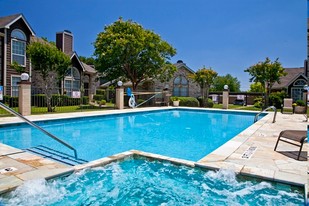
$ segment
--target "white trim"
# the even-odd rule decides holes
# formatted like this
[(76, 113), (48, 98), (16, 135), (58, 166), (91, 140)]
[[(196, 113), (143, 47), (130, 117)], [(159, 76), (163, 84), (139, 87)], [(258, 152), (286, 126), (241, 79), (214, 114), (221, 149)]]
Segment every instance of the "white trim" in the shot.
[(11, 65), (13, 62), (13, 41), (19, 42), (23, 42), (25, 45), (25, 54), (23, 55), (18, 54), (14, 54), (14, 55), (19, 56), (24, 56), (24, 64), (20, 64), (20, 66), (25, 67), (26, 67), (26, 42), (18, 39), (12, 38), (11, 39)]
[[(4, 28), (4, 35), (5, 33), (4, 40), (4, 64), (3, 79), (3, 86), (7, 86), (7, 80), (6, 82), (7, 74), (7, 30), (8, 29)], [(6, 93), (6, 88), (4, 91), (4, 96)]]
[(9, 29), (12, 24), (13, 24), (21, 18), (22, 18), (22, 19), (30, 31), (33, 36), (35, 36), (35, 33), (31, 27), (23, 16), (22, 14), (20, 15), (8, 24), (4, 26), (6, 27), (3, 27)]
[(74, 56), (77, 58), (77, 59), (79, 63), (83, 70), (84, 73), (86, 71), (83, 64), (82, 63), (79, 59), (79, 58), (76, 52), (73, 52), (72, 56), (70, 58), (71, 61)]
[(307, 79), (307, 77), (302, 73), (300, 73), (297, 75), (289, 81), (289, 83), (284, 87), (289, 87), (296, 79), (302, 76), (306, 81)]

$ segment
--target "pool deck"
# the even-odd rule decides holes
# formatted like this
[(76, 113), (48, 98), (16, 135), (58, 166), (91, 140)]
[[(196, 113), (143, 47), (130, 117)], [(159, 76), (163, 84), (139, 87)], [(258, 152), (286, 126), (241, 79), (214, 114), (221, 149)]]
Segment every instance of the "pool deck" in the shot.
[[(184, 161), (158, 155), (151, 155), (155, 158), (173, 160), (191, 166), (196, 166), (217, 169), (231, 169), (238, 173), (291, 184), (303, 186), (308, 190), (308, 143), (305, 143), (301, 156), (300, 161), (296, 160), (297, 154), (299, 148), (292, 145), (280, 142), (277, 149), (279, 151), (273, 151), (279, 133), (283, 130), (290, 129), (307, 130), (308, 122), (304, 122), (305, 118), (304, 115), (296, 114), (282, 114), (278, 112), (276, 122), (272, 123), (273, 117), (273, 113), (268, 114), (260, 120), (214, 151), (197, 162)], [(109, 161), (115, 159), (115, 157), (108, 157), (82, 165), (72, 167), (47, 159), (26, 152), (0, 143), (0, 194), (11, 190), (22, 184), (25, 181), (38, 178), (42, 178), (49, 179), (61, 175), (65, 175), (70, 173), (77, 169), (97, 165), (107, 160)], [(154, 108), (140, 108), (136, 109), (101, 111), (77, 113), (50, 114), (26, 116), (32, 121), (70, 118), (79, 117), (108, 114), (115, 114), (142, 111), (151, 111), (164, 109), (166, 107), (158, 107)], [(0, 119), (0, 124), (23, 122), (16, 117), (5, 117)], [(10, 166), (15, 171), (3, 171)], [(140, 150), (132, 153), (143, 154)]]

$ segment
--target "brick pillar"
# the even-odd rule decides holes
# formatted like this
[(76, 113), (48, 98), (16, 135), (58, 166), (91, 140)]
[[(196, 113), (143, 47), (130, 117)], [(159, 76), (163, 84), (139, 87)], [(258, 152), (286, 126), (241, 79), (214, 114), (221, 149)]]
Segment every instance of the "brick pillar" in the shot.
[(228, 109), (229, 99), (229, 91), (228, 90), (224, 90), (223, 93), (222, 108), (223, 109)]
[(19, 82), (19, 113), (24, 116), (29, 115), (31, 115), (31, 83), (28, 81), (23, 81)]
[(123, 87), (119, 87), (117, 88), (116, 89), (116, 98), (115, 96), (116, 100), (116, 108), (121, 109), (125, 108), (124, 107), (124, 89)]

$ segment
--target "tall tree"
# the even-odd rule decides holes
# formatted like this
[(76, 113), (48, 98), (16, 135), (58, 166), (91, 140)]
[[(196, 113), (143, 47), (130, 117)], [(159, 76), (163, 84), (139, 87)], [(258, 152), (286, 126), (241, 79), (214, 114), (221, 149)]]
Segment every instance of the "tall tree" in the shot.
[(240, 81), (236, 78), (238, 77), (233, 77), (232, 75), (228, 74), (224, 76), (217, 76), (214, 80), (213, 87), (210, 89), (213, 91), (223, 91), (224, 89), (224, 85), (228, 85), (231, 92), (239, 92), (240, 90)]
[[(195, 73), (189, 75), (188, 77), (194, 81), (194, 82), (198, 83), (201, 89), (202, 101), (201, 107), (202, 106), (208, 106), (208, 102), (209, 92), (211, 86), (214, 82), (214, 80), (217, 76), (217, 72), (211, 69), (212, 68), (206, 69), (207, 68), (204, 68), (200, 69)], [(207, 103), (206, 104), (206, 105), (203, 104)]]
[(264, 88), (260, 82), (255, 82), (251, 84), (250, 83), (250, 88), (248, 92), (257, 92), (264, 93), (264, 91), (265, 93)]
[(278, 60), (278, 58), (273, 62), (267, 57), (265, 61), (264, 62), (260, 62), (250, 67), (243, 71), (250, 73), (249, 74), (251, 75), (250, 82), (260, 82), (263, 87), (264, 92), (265, 91), (264, 99), (265, 105), (263, 106), (267, 107), (269, 104), (269, 96), (274, 83), (280, 83), (280, 79), (281, 77), (286, 75), (287, 74), (281, 64)]
[(89, 65), (95, 65), (95, 60), (96, 62), (95, 58), (91, 57), (89, 57), (79, 56), (79, 59), (83, 62)]
[(105, 27), (103, 32), (99, 33), (94, 44), (95, 50), (94, 55), (96, 56), (98, 64), (96, 69), (103, 74), (110, 80), (119, 79), (127, 79), (132, 82), (133, 90), (136, 90), (137, 86), (143, 79), (161, 76), (167, 73), (165, 65), (170, 58), (176, 54), (176, 50), (159, 36), (152, 31), (145, 29), (137, 23), (130, 20), (125, 21), (121, 18), (112, 24)]
[(43, 81), (43, 91), (46, 96), (46, 100), (47, 104), (48, 112), (52, 112), (53, 110), (51, 103), (52, 93), (53, 89), (50, 85), (55, 85), (55, 82), (57, 82), (63, 78), (71, 63), (70, 58), (58, 49), (53, 43), (46, 41), (42, 39), (38, 39), (31, 42), (27, 47), (27, 53), (30, 57), (33, 68), (41, 77)]

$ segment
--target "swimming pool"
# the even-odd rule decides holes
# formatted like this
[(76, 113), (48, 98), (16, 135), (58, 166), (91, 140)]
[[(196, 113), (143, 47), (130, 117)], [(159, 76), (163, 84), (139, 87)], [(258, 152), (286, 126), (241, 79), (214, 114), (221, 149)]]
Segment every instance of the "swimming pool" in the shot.
[(0, 198), (0, 203), (7, 205), (51, 205), (264, 205), (304, 205), (304, 192), (301, 188), (284, 184), (261, 180), (238, 175), (231, 171), (224, 170), (214, 171), (195, 167), (177, 166), (166, 161), (160, 162), (156, 160), (150, 161), (144, 158), (134, 158), (130, 157), (124, 161), (111, 163), (103, 167), (99, 167), (83, 170), (68, 176), (49, 181), (42, 180), (35, 180), (27, 182), (16, 190)]
[[(125, 114), (100, 116), (37, 122), (37, 124), (41, 126), (51, 133), (67, 142), (77, 149), (78, 157), (89, 161), (97, 159), (133, 149), (179, 158), (195, 161), (197, 161), (216, 149), (245, 129), (252, 124), (256, 113), (216, 111), (202, 110), (172, 109), (152, 112), (140, 112)], [(71, 151), (64, 147), (54, 140), (46, 136), (36, 129), (24, 124), (0, 126), (0, 142), (17, 148), (24, 149), (40, 145), (44, 145), (57, 150), (70, 154)]]

